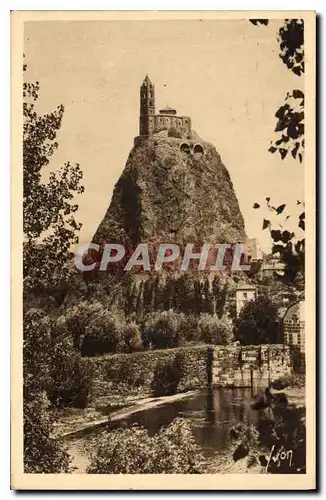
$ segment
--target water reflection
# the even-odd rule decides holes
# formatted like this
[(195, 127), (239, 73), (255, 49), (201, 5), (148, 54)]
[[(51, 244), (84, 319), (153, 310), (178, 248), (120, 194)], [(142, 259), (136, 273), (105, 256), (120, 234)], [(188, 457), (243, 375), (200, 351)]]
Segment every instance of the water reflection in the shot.
[(150, 435), (155, 434), (161, 427), (170, 424), (175, 417), (181, 417), (190, 421), (196, 441), (202, 448), (206, 455), (210, 455), (224, 449), (229, 446), (230, 442), (228, 429), (239, 422), (253, 422), (257, 417), (257, 412), (253, 411), (250, 407), (252, 401), (250, 389), (242, 388), (227, 389), (208, 389), (191, 397), (165, 404), (158, 407), (136, 413), (125, 419), (124, 421), (128, 426), (133, 425), (142, 425), (147, 429)]
[(252, 422), (257, 419), (258, 412), (251, 409), (250, 405), (252, 401), (250, 388), (216, 389), (211, 390), (207, 389), (179, 400), (172, 401), (150, 409), (139, 411), (119, 421), (111, 421), (106, 426), (85, 430), (82, 437), (70, 438), (70, 451), (74, 458), (74, 462), (79, 472), (85, 472), (89, 460), (88, 455), (91, 443), (96, 442), (100, 438), (102, 433), (123, 425), (128, 427), (141, 425), (147, 429), (150, 435), (154, 435), (161, 427), (169, 424), (177, 417), (185, 418), (190, 422), (195, 439), (206, 457), (215, 467), (214, 471), (223, 470), (226, 457), (230, 458), (230, 444), (229, 431), (231, 427), (239, 422)]

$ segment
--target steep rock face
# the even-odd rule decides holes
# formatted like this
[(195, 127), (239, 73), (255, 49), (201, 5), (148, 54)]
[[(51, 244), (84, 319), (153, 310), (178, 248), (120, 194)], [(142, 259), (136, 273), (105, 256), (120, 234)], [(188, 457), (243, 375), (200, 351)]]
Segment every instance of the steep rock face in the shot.
[(197, 138), (204, 150), (204, 156), (188, 154), (179, 149), (184, 140), (157, 134), (149, 138), (145, 138), (135, 145), (131, 151), (125, 167), (115, 187), (111, 203), (93, 238), (94, 242), (114, 241), (133, 247), (140, 242), (175, 243), (182, 245), (186, 243), (234, 243), (244, 241), (246, 237), (243, 219), (229, 174), (214, 146)]

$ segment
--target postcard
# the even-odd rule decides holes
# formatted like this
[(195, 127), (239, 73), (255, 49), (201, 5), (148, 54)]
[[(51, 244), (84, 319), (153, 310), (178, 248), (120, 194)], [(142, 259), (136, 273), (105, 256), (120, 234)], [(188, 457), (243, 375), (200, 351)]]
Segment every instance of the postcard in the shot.
[(12, 17), (12, 362), (11, 398), (12, 489), (23, 490), (310, 490), (316, 489), (315, 399), (315, 41), (315, 11), (212, 12), (14, 11)]

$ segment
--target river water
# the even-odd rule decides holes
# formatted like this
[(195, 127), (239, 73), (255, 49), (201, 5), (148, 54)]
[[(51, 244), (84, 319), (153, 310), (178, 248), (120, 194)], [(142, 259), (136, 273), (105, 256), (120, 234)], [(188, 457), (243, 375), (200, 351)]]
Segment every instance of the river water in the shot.
[[(246, 388), (218, 388), (211, 390), (204, 390), (200, 392), (190, 394), (179, 400), (166, 401), (162, 404), (145, 410), (141, 410), (114, 423), (114, 426), (125, 423), (129, 426), (137, 424), (141, 425), (147, 429), (150, 435), (156, 433), (161, 426), (165, 426), (172, 422), (176, 417), (182, 417), (189, 421), (196, 440), (208, 462), (215, 464), (214, 472), (223, 472), (226, 462), (230, 462), (231, 457), (229, 431), (232, 426), (240, 422), (250, 423), (257, 419), (257, 412), (251, 409), (252, 397), (251, 390)], [(73, 458), (73, 464), (76, 468), (77, 473), (85, 472), (87, 466), (89, 462), (86, 450), (89, 442), (106, 431), (105, 426), (93, 430), (89, 429), (84, 436), (69, 440), (69, 450)]]

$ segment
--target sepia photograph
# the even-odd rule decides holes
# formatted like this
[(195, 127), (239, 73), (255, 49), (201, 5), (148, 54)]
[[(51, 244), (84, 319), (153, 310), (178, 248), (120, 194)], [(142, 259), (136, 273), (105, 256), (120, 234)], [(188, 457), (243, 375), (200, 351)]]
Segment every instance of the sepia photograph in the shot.
[(153, 489), (187, 490), (315, 489), (315, 12), (225, 12), (28, 12), (12, 12), (12, 489)]

